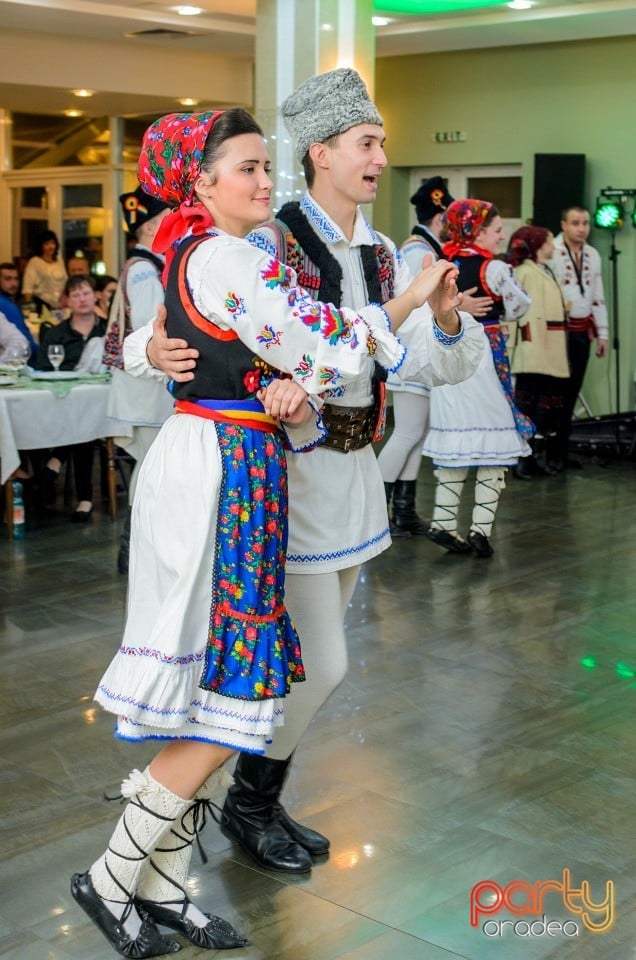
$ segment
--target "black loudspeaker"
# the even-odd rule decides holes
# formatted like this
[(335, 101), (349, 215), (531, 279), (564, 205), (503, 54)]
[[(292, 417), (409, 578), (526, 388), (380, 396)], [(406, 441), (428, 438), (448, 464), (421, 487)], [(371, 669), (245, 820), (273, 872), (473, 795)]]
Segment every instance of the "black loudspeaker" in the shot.
[(585, 166), (586, 156), (582, 154), (535, 154), (533, 210), (533, 224), (548, 228), (555, 234), (560, 233), (561, 210), (573, 205), (585, 206)]

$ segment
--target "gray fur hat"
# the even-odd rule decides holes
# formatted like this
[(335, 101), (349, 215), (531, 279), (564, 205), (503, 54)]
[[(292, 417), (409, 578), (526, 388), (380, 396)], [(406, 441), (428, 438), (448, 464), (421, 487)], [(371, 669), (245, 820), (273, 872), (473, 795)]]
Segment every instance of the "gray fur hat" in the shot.
[(365, 123), (382, 125), (383, 121), (375, 105), (370, 99), (365, 85), (359, 74), (351, 68), (340, 68), (311, 77), (300, 85), (283, 103), (281, 108), (284, 121), (294, 141), (298, 158), (302, 161), (312, 143), (324, 141), (334, 135), (344, 132), (354, 126)]

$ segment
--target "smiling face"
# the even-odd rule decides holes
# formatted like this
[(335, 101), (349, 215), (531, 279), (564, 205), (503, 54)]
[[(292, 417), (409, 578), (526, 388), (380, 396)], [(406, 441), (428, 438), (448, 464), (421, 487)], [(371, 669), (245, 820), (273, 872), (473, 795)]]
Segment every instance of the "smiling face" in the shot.
[(505, 238), (502, 218), (497, 214), (485, 228), (480, 231), (475, 241), (476, 244), (494, 255), (498, 253), (502, 245)]
[(253, 133), (236, 135), (225, 141), (223, 153), (210, 172), (201, 172), (196, 185), (197, 195), (212, 215), (216, 226), (228, 234), (244, 237), (257, 226), (271, 217), (271, 196), (273, 184), (269, 176), (270, 162), (263, 136)]
[(313, 157), (316, 170), (316, 188), (321, 191), (327, 189), (334, 197), (341, 201), (346, 201), (354, 205), (373, 202), (376, 197), (379, 178), (388, 161), (383, 146), (386, 138), (382, 127), (374, 124), (359, 124), (340, 134), (332, 145), (328, 143), (312, 145)]

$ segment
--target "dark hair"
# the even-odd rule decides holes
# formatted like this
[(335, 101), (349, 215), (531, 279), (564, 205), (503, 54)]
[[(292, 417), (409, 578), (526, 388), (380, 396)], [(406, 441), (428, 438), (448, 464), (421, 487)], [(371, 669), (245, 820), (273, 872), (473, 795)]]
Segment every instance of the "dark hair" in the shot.
[(497, 216), (500, 216), (500, 212), (498, 208), (493, 204), (492, 204), (481, 227), (481, 230), (487, 229), (487, 228)]
[(0, 271), (5, 270), (9, 270), (19, 272), (17, 267), (14, 263), (10, 262), (2, 262), (0, 265)]
[(580, 204), (572, 204), (562, 209), (561, 214), (561, 221), (566, 221), (568, 216), (569, 212), (573, 211), (577, 211), (589, 214), (589, 212), (586, 207), (585, 207)]
[(96, 291), (100, 293), (104, 291), (106, 287), (110, 283), (117, 283), (117, 279), (109, 275), (99, 275), (95, 277), (95, 287)]
[(88, 284), (94, 292), (96, 289), (96, 283), (95, 279), (92, 275), (88, 274), (86, 275), (76, 275), (69, 277), (65, 285), (64, 291), (67, 296), (76, 288), (84, 284)]
[[(312, 188), (315, 178), (315, 166), (308, 150), (302, 161), (302, 165), (304, 171), (307, 188)], [(337, 133), (330, 136), (323, 141), (322, 142), (334, 149), (338, 144), (340, 137), (340, 133)]]
[(52, 240), (57, 245), (53, 256), (53, 260), (57, 259), (60, 245), (57, 236), (54, 231), (48, 229), (41, 232), (37, 237), (35, 241), (35, 245), (36, 255), (41, 256), (43, 251), (43, 247), (45, 243)]
[(206, 141), (201, 162), (201, 169), (211, 174), (217, 161), (225, 155), (225, 142), (229, 139), (244, 134), (255, 133), (263, 137), (263, 132), (261, 128), (251, 115), (245, 110), (241, 108), (232, 108), (225, 111), (214, 123)]

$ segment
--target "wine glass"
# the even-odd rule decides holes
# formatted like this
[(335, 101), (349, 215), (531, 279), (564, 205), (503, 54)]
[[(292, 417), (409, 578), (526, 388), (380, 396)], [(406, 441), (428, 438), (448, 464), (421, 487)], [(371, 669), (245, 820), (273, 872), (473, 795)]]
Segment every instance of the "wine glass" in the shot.
[(63, 345), (57, 344), (53, 344), (48, 346), (47, 355), (49, 361), (57, 373), (64, 359), (65, 353)]
[(12, 346), (6, 352), (3, 362), (7, 366), (13, 371), (17, 372), (24, 367), (30, 355), (30, 349), (27, 343), (22, 345)]

